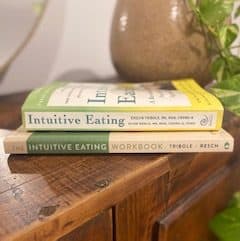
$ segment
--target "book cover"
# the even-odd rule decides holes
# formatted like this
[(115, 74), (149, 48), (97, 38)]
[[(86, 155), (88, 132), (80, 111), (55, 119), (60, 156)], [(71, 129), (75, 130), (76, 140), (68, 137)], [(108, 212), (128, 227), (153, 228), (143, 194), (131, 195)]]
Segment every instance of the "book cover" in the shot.
[(221, 128), (223, 116), (223, 108), (218, 99), (199, 86), (194, 80), (186, 79), (187, 80), (169, 81), (161, 81), (149, 83), (88, 83), (78, 83), (56, 82), (44, 87), (34, 90), (27, 98), (22, 108), (22, 120), (24, 127), (28, 130), (36, 131), (51, 130), (74, 131), (148, 131), (191, 130), (217, 130)]
[(7, 136), (4, 140), (5, 153), (20, 154), (65, 154), (98, 153), (170, 153), (193, 152), (229, 152), (233, 151), (234, 141), (231, 135), (221, 128), (219, 131), (209, 131), (201, 132), (197, 131), (179, 132), (31, 132), (27, 132), (23, 129), (19, 129)]

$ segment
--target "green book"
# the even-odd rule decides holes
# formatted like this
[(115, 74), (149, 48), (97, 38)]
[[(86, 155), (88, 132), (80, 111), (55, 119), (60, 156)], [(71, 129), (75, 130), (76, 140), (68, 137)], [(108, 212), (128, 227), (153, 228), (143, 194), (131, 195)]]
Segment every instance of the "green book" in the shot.
[(187, 152), (231, 152), (233, 149), (234, 141), (231, 135), (222, 129), (218, 131), (209, 131), (201, 132), (197, 131), (179, 132), (32, 132), (28, 132), (21, 128), (16, 131), (8, 135), (4, 140), (5, 153), (22, 154), (70, 154), (93, 153), (164, 153)]
[(144, 131), (197, 130), (218, 130), (222, 127), (223, 112), (223, 108), (220, 102), (212, 95), (198, 85), (194, 80), (186, 79), (187, 80), (169, 81), (158, 81), (150, 83), (92, 83), (78, 83), (56, 82), (33, 91), (27, 98), (22, 108), (22, 123), (27, 130), (34, 131), (54, 130), (61, 131)]

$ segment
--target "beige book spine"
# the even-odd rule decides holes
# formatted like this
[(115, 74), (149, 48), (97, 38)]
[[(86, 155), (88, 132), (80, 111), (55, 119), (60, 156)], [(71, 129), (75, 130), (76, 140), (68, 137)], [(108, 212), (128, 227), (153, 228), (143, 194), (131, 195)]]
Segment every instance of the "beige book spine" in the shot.
[(28, 153), (27, 142), (28, 139), (31, 135), (31, 133), (24, 132), (20, 131), (16, 131), (8, 135), (4, 140), (4, 148), (6, 153), (11, 153), (26, 154)]
[(233, 152), (234, 140), (232, 136), (222, 129), (220, 131), (214, 132), (131, 132), (103, 132), (89, 133), (85, 132), (73, 133), (66, 132), (66, 133), (57, 132), (35, 133), (22, 132), (21, 130), (11, 134), (4, 140), (5, 149), (5, 153), (26, 154), (24, 153), (39, 154), (63, 154), (98, 153), (168, 153), (191, 152)]

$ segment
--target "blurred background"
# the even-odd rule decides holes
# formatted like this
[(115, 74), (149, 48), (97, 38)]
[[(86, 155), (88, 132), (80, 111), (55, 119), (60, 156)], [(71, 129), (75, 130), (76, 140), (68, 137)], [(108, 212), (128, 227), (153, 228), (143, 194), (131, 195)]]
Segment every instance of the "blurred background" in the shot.
[(0, 95), (1, 95), (33, 88), (56, 79), (60, 79), (81, 80), (109, 78), (116, 74), (111, 64), (109, 46), (111, 20), (115, 3), (115, 0), (101, 1), (90, 0), (86, 1), (72, 0), (24, 0), (18, 1), (0, 0), (0, 29), (1, 33), (0, 50)]
[(92, 79), (106, 79), (116, 75), (110, 59), (109, 41), (110, 35), (111, 21), (116, 0), (99, 1), (91, 0), (86, 1), (72, 0), (24, 0), (18, 1), (0, 0), (0, 29), (1, 33), (0, 50), (0, 95), (31, 89), (54, 80), (59, 79), (72, 81), (77, 80), (81, 81)]

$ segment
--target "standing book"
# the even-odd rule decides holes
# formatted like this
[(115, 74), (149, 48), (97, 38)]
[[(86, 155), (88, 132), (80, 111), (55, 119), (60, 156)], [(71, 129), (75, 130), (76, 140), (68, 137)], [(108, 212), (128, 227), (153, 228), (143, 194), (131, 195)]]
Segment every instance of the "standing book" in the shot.
[(232, 136), (222, 129), (218, 131), (209, 131), (201, 132), (197, 131), (179, 132), (51, 132), (27, 132), (21, 128), (6, 137), (4, 143), (5, 152), (15, 154), (65, 154), (102, 153), (165, 153), (188, 152), (229, 152), (233, 151), (234, 140), (233, 140)]
[(166, 131), (177, 130), (181, 131), (188, 130), (218, 130), (221, 128), (223, 116), (223, 108), (218, 99), (199, 86), (194, 80), (186, 79), (187, 80), (169, 81), (160, 81), (149, 83), (110, 83), (81, 83), (55, 82), (47, 86), (37, 89), (30, 93), (22, 107), (22, 121), (25, 129), (32, 131), (60, 130), (63, 131)]

